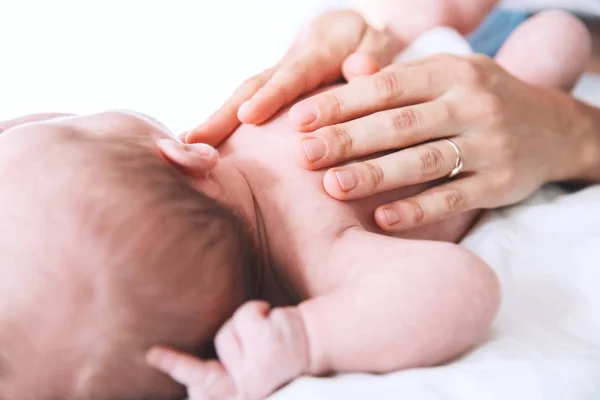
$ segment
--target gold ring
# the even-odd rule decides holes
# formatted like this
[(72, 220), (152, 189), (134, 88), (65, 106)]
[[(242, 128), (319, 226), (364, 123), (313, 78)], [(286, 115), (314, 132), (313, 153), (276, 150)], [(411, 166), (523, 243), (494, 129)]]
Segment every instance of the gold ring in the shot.
[(451, 140), (449, 139), (443, 139), (450, 144), (455, 151), (457, 156), (457, 159), (455, 165), (453, 169), (448, 176), (449, 178), (453, 178), (455, 177), (462, 172), (464, 165), (462, 153), (458, 146)]

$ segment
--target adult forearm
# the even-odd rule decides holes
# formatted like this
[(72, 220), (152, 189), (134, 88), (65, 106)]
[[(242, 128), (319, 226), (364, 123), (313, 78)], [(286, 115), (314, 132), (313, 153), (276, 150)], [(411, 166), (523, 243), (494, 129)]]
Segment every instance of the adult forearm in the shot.
[(567, 132), (570, 144), (564, 150), (559, 164), (561, 168), (555, 180), (560, 181), (575, 181), (595, 184), (600, 183), (600, 108), (596, 107), (574, 100), (573, 115), (570, 131)]

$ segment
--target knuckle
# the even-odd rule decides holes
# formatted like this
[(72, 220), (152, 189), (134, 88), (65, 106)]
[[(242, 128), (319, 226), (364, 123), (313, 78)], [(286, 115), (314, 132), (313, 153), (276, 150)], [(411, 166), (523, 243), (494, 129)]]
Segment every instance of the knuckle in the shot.
[(407, 214), (414, 225), (419, 225), (425, 221), (425, 213), (423, 208), (420, 203), (414, 200), (406, 200)]
[(244, 81), (243, 82), (240, 86), (242, 88), (246, 88), (244, 87), (251, 88), (257, 88), (260, 86), (259, 83), (261, 79), (261, 75), (260, 74), (249, 78)]
[[(268, 86), (268, 91), (272, 92), (274, 97), (280, 98), (287, 98), (289, 90), (289, 89), (283, 82), (279, 81), (277, 82), (271, 82), (267, 84)], [(267, 87), (264, 88), (267, 89)]]
[(337, 148), (339, 154), (344, 158), (352, 155), (354, 148), (354, 141), (352, 137), (348, 132), (346, 128), (341, 124), (333, 125), (328, 128), (332, 137), (334, 144), (333, 148)]
[(461, 210), (465, 208), (466, 202), (466, 197), (462, 191), (458, 190), (452, 190), (445, 194), (444, 195), (444, 211), (449, 214), (454, 213)]
[(328, 95), (330, 94), (324, 96), (323, 102), (326, 114), (327, 113), (330, 118), (335, 120), (339, 119), (342, 115), (344, 106), (343, 107), (343, 102), (338, 96), (334, 95)]
[(481, 119), (487, 122), (488, 127), (489, 126), (500, 124), (504, 119), (506, 111), (506, 107), (502, 99), (497, 94), (490, 92), (484, 92), (479, 95), (477, 102), (478, 113)]
[(289, 313), (285, 309), (279, 308), (275, 308), (271, 313), (269, 318), (271, 322), (272, 333), (279, 337), (279, 339), (284, 339), (285, 328), (282, 332), (282, 328), (289, 327), (290, 323)]
[(239, 86), (238, 90), (248, 90), (255, 91), (259, 89), (264, 83), (266, 77), (272, 73), (271, 68), (259, 74), (254, 76), (247, 79)]
[(373, 76), (374, 89), (377, 97), (380, 102), (387, 102), (402, 93), (400, 83), (398, 77), (396, 73), (390, 70), (391, 71), (383, 71)]
[(450, 101), (439, 101), (439, 106), (437, 120), (444, 123), (452, 123), (460, 120), (460, 116), (461, 114), (458, 109), (460, 106)]
[(501, 159), (504, 164), (513, 162), (516, 156), (516, 150), (511, 135), (501, 133), (496, 135), (491, 141), (492, 151)]
[(472, 86), (482, 86), (485, 82), (485, 74), (482, 68), (475, 62), (470, 59), (458, 59), (455, 63), (456, 76), (458, 81), (465, 85)]
[(476, 53), (471, 55), (467, 58), (469, 59), (474, 63), (483, 66), (487, 66), (495, 64), (495, 61), (490, 57), (484, 54), (478, 53)]
[(447, 53), (441, 53), (431, 56), (431, 60), (437, 63), (439, 63), (445, 65), (449, 63), (454, 63), (458, 61), (459, 57), (455, 55)]
[(285, 67), (285, 68), (281, 73), (281, 81), (291, 81), (296, 79), (300, 76), (305, 73), (305, 61), (301, 59), (297, 59), (299, 60), (295, 60)]
[(517, 180), (518, 178), (515, 170), (511, 168), (507, 168), (503, 171), (498, 173), (496, 180), (500, 194), (504, 194), (509, 193), (513, 191), (517, 185)]
[(374, 163), (370, 162), (365, 162), (362, 164), (364, 167), (364, 176), (365, 180), (369, 183), (370, 187), (374, 189), (378, 189), (384, 181), (385, 176), (382, 168), (378, 165)]
[(392, 119), (392, 128), (395, 136), (404, 136), (407, 132), (415, 130), (419, 127), (420, 119), (417, 113), (414, 109), (406, 108), (408, 109), (401, 109), (400, 111), (396, 112)]
[(426, 149), (419, 154), (419, 171), (423, 177), (428, 177), (436, 175), (440, 173), (443, 168), (444, 164), (444, 157), (442, 152), (440, 149), (432, 147)]

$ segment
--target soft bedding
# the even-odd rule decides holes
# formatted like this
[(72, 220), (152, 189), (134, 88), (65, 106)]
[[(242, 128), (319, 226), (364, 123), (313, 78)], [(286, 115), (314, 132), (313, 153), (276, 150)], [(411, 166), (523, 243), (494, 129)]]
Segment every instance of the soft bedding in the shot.
[[(0, 2), (0, 53), (2, 57), (0, 119), (41, 111), (91, 112), (109, 108), (133, 108), (160, 118), (177, 133), (204, 119), (243, 78), (276, 61), (298, 29), (321, 7), (319, 0), (284, 2), (268, 0), (221, 1), (217, 2), (129, 0), (117, 1), (95, 0), (24, 0)], [(504, 298), (502, 308), (490, 336), (478, 349), (460, 360), (443, 367), (401, 372), (384, 376), (355, 375), (300, 379), (272, 397), (277, 400), (324, 399), (498, 400), (503, 399), (583, 400), (600, 398), (600, 198), (600, 186), (572, 193), (548, 186), (525, 204), (489, 213), (464, 241), (465, 245), (487, 260), (501, 278)], [(464, 54), (469, 48), (451, 32), (435, 31), (411, 56), (436, 51), (438, 45)], [(588, 76), (581, 84), (577, 93), (600, 105), (600, 77)]]

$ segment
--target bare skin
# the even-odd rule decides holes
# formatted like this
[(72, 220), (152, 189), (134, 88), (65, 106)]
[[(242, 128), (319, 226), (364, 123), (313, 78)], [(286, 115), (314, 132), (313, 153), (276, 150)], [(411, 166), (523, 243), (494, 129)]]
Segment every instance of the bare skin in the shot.
[[(324, 172), (310, 172), (301, 167), (293, 155), (298, 139), (285, 113), (264, 127), (244, 126), (220, 148), (221, 158), (207, 145), (184, 145), (170, 139), (165, 128), (146, 118), (129, 114), (109, 113), (16, 126), (0, 136), (0, 168), (4, 168), (3, 183), (8, 190), (27, 176), (7, 173), (14, 168), (35, 174), (41, 165), (18, 166), (18, 160), (42, 158), (46, 141), (53, 140), (47, 134), (63, 129), (84, 134), (119, 134), (133, 128), (153, 137), (162, 157), (189, 177), (196, 188), (232, 207), (245, 217), (261, 250), (262, 266), (257, 296), (266, 302), (247, 302), (221, 330), (214, 341), (221, 361), (201, 361), (166, 350), (156, 350), (148, 356), (152, 364), (168, 370), (174, 378), (187, 385), (191, 398), (260, 398), (299, 375), (351, 371), (387, 372), (404, 368), (438, 364), (455, 357), (474, 345), (489, 327), (498, 306), (499, 292), (495, 276), (482, 261), (464, 249), (449, 243), (420, 240), (426, 238), (450, 242), (458, 240), (471, 226), (477, 214), (469, 213), (437, 225), (396, 236), (385, 235), (371, 219), (375, 205), (389, 195), (382, 195), (371, 200), (343, 204), (329, 197), (319, 183)], [(180, 367), (181, 362), (190, 363), (193, 376)], [(45, 182), (50, 185), (54, 175), (45, 170)], [(406, 197), (410, 192), (404, 190), (390, 195)], [(17, 387), (10, 387), (10, 393), (21, 393)]]
[[(188, 387), (190, 399), (253, 399), (265, 396), (280, 386), (302, 374), (324, 374), (332, 372), (388, 372), (406, 368), (434, 365), (452, 359), (476, 344), (489, 327), (499, 303), (499, 289), (494, 275), (482, 261), (467, 251), (453, 244), (466, 233), (478, 215), (476, 211), (460, 214), (444, 222), (406, 231), (401, 234), (385, 233), (371, 217), (378, 205), (419, 193), (429, 185), (416, 186), (376, 195), (369, 199), (341, 203), (329, 196), (320, 182), (328, 183), (325, 171), (310, 172), (301, 166), (307, 160), (293, 126), (285, 112), (263, 127), (244, 126), (220, 147), (221, 159), (207, 145), (184, 145), (168, 139), (164, 127), (140, 117), (116, 114), (76, 118), (66, 122), (93, 133), (111, 125), (116, 133), (133, 122), (155, 138), (164, 159), (191, 178), (198, 189), (231, 206), (247, 219), (263, 258), (258, 297), (266, 301), (246, 303), (223, 327), (215, 339), (219, 360), (204, 361), (167, 349), (158, 348), (148, 354), (148, 361)], [(40, 124), (36, 126), (41, 137), (47, 126)], [(377, 173), (364, 170), (370, 178), (377, 178)], [(8, 132), (15, 140), (19, 128)]]
[[(474, 223), (477, 213), (467, 213), (442, 223), (401, 234), (387, 235), (373, 222), (372, 215), (377, 204), (392, 197), (405, 197), (421, 188), (404, 189), (362, 201), (343, 203), (333, 200), (320, 185), (324, 172), (309, 172), (302, 168), (294, 157), (298, 139), (285, 113), (263, 127), (243, 126), (219, 149), (222, 159), (200, 185), (206, 188), (218, 182), (224, 169), (233, 166), (246, 178), (252, 197), (234, 199), (216, 191), (213, 195), (239, 209), (241, 204), (255, 201), (257, 213), (248, 215), (257, 228), (264, 227), (262, 238), (266, 285), (262, 298), (272, 305), (288, 306), (270, 311), (267, 303), (248, 303), (222, 329), (216, 339), (217, 350), (224, 367), (213, 362), (204, 363), (162, 349), (149, 354), (151, 363), (165, 370), (187, 386), (194, 399), (209, 395), (218, 398), (260, 398), (300, 374), (321, 374), (333, 372), (388, 372), (399, 369), (437, 364), (455, 357), (475, 344), (491, 323), (499, 300), (497, 283), (491, 270), (482, 262), (464, 249), (449, 243), (427, 241), (423, 239), (457, 242)], [(193, 385), (205, 377), (212, 382), (217, 375), (221, 384)], [(165, 152), (177, 159), (178, 149), (171, 147)]]
[[(246, 399), (260, 398), (297, 375), (355, 371), (380, 372), (436, 364), (450, 359), (474, 344), (493, 314), (498, 299), (493, 276), (486, 277), (486, 268), (458, 247), (406, 238), (457, 241), (468, 229), (477, 213), (460, 213), (471, 194), (459, 185), (440, 180), (454, 168), (455, 155), (451, 146), (440, 141), (400, 151), (409, 168), (394, 168), (393, 155), (351, 164), (355, 181), (342, 174), (344, 166), (324, 173), (319, 168), (391, 148), (406, 147), (412, 143), (383, 144), (388, 139), (405, 140), (415, 126), (409, 119), (402, 130), (378, 140), (371, 132), (403, 128), (389, 121), (375, 122), (396, 115), (399, 121), (410, 110), (374, 114), (370, 126), (366, 117), (345, 125), (332, 126), (318, 119), (316, 128), (305, 128), (298, 105), (292, 109), (291, 123), (280, 116), (262, 128), (243, 126), (220, 148), (225, 160), (232, 159), (248, 179), (263, 219), (274, 275), (282, 277), (288, 295), (298, 295), (300, 306), (277, 309), (269, 314), (269, 306), (263, 302), (246, 305), (221, 329), (216, 342), (222, 364), (198, 360), (166, 349), (157, 349), (149, 354), (149, 362), (187, 386), (192, 399), (217, 398)], [(251, 100), (239, 109), (240, 120), (251, 119), (261, 103), (266, 115), (284, 101), (319, 80), (285, 73), (286, 68), (299, 68), (292, 57), (277, 70), (247, 83), (209, 123), (185, 136), (188, 143), (202, 137), (218, 142), (225, 136), (224, 126), (236, 126), (230, 116), (252, 87), (264, 85)], [(547, 14), (534, 19), (513, 35), (498, 57), (498, 61), (514, 74), (537, 85), (568, 91), (585, 67), (585, 44), (578, 48), (574, 63), (558, 64), (535, 75), (535, 63), (523, 63), (522, 51), (546, 55), (558, 50), (554, 42), (540, 47), (521, 45), (522, 35), (548, 31), (555, 21), (573, 21), (561, 14)], [(368, 79), (356, 80), (351, 84), (311, 98), (316, 101), (355, 90), (339, 104), (342, 112), (375, 93)], [(338, 65), (350, 81), (362, 72), (368, 75), (379, 68), (375, 55), (369, 62), (347, 59)], [(318, 137), (328, 142), (324, 158), (311, 159), (314, 149), (305, 140)], [(461, 111), (485, 118), (488, 103), (481, 101)], [(430, 285), (438, 287), (433, 292), (449, 294), (460, 288), (459, 293), (440, 301), (427, 298)], [(321, 128), (301, 142), (288, 133), (293, 130), (310, 131)], [(477, 293), (478, 305), (468, 306), (464, 293)], [(463, 87), (453, 74), (456, 92), (474, 90), (467, 82)], [(335, 107), (328, 104), (316, 116), (334, 116)], [(535, 183), (525, 188), (514, 188), (522, 197), (536, 189)], [(326, 195), (351, 202), (343, 204), (329, 202)], [(398, 229), (398, 218), (411, 228)], [(456, 318), (461, 313), (470, 314), (474, 319)], [(393, 201), (398, 207), (376, 207)], [(297, 165), (316, 171), (307, 175)], [(291, 153), (297, 153), (298, 163), (289, 160)], [(438, 128), (434, 134), (446, 136), (444, 128)], [(344, 148), (345, 138), (353, 145)], [(493, 198), (505, 198), (494, 191)], [(411, 82), (417, 89), (422, 81)], [(264, 344), (258, 338), (269, 337)], [(433, 106), (428, 115), (435, 115)]]
[[(545, 183), (572, 180), (598, 182), (600, 160), (600, 137), (595, 129), (597, 111), (567, 95), (585, 69), (589, 59), (590, 37), (584, 25), (569, 13), (548, 11), (532, 17), (514, 32), (494, 61), (485, 56), (457, 57), (442, 55), (418, 62), (387, 65), (392, 53), (429, 28), (440, 25), (453, 26), (464, 34), (473, 29), (495, 2), (487, 0), (467, 1), (456, 0), (398, 1), (381, 0), (364, 4), (381, 8), (387, 31), (376, 31), (357, 15), (349, 11), (329, 13), (317, 18), (276, 67), (248, 80), (207, 122), (185, 135), (186, 142), (221, 143), (241, 121), (256, 124), (266, 120), (281, 107), (320, 84), (344, 77), (349, 85), (311, 97), (294, 105), (289, 113), (295, 128), (304, 133), (306, 156), (303, 162), (307, 169), (331, 168), (323, 182), (329, 195), (343, 201), (365, 198), (379, 192), (436, 180), (450, 172), (457, 156), (443, 139), (451, 139), (462, 152), (465, 172), (452, 182), (439, 181), (428, 191), (380, 205), (374, 216), (381, 229), (398, 232), (443, 219), (467, 210), (505, 206), (522, 201)], [(423, 167), (422, 157), (434, 158), (436, 168)], [(404, 15), (419, 15), (407, 24)], [(448, 198), (453, 198), (452, 207), (448, 208)], [(391, 151), (379, 158), (381, 151)]]

